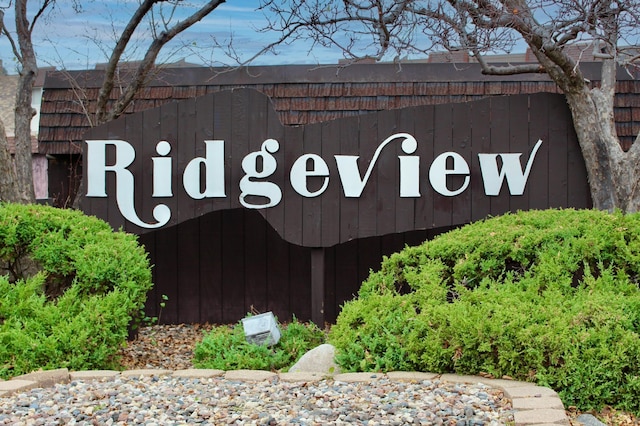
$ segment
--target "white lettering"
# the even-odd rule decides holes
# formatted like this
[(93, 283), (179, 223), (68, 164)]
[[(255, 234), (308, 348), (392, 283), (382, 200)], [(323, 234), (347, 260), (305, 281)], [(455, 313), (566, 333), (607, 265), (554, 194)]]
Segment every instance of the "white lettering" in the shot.
[[(166, 225), (171, 217), (171, 210), (166, 204), (158, 204), (153, 209), (154, 223), (147, 223), (139, 218), (134, 206), (134, 176), (129, 168), (136, 158), (135, 147), (123, 140), (87, 140), (86, 156), (87, 160), (87, 197), (107, 197), (106, 176), (109, 171), (115, 174), (116, 203), (123, 217), (130, 222), (140, 227), (152, 229)], [(334, 155), (344, 195), (350, 198), (360, 197), (384, 148), (395, 140), (401, 140), (401, 149), (405, 155), (399, 155), (399, 196), (403, 198), (420, 197), (420, 156), (413, 155), (417, 150), (417, 140), (409, 133), (396, 133), (387, 138), (378, 145), (363, 177), (358, 166), (359, 155)], [(267, 180), (276, 172), (279, 163), (273, 154), (279, 151), (280, 145), (276, 139), (265, 139), (259, 150), (248, 154), (242, 159), (241, 164), (244, 174), (239, 183), (240, 192), (239, 201), (242, 206), (251, 209), (264, 209), (278, 205), (282, 199), (282, 191), (278, 184)], [(186, 195), (197, 200), (216, 197), (226, 197), (225, 168), (225, 140), (205, 140), (205, 156), (191, 159), (184, 167), (182, 181)], [(505, 179), (511, 195), (523, 195), (536, 155), (542, 143), (538, 140), (523, 171), (520, 162), (521, 153), (478, 154), (480, 169), (486, 195), (498, 196)], [(470, 168), (464, 157), (456, 152), (446, 152), (436, 156), (429, 169), (429, 181), (434, 191), (447, 197), (459, 195), (470, 186)], [(318, 197), (327, 190), (330, 180), (330, 170), (325, 160), (318, 154), (303, 154), (292, 163), (289, 175), (290, 183), (295, 192), (306, 198)], [(152, 158), (152, 198), (173, 197), (173, 160), (170, 155), (172, 147), (168, 141), (159, 141), (156, 145), (157, 156)], [(453, 175), (465, 177), (458, 188), (450, 189), (447, 184), (447, 178)], [(107, 152), (109, 148), (114, 149), (114, 164), (107, 164)], [(498, 157), (503, 162), (500, 168)], [(313, 186), (313, 178), (318, 178)]]
[[(194, 199), (198, 199), (220, 197), (226, 197), (225, 191), (224, 144), (224, 140), (205, 140), (205, 157), (197, 157), (193, 159), (187, 164), (183, 173), (183, 183), (185, 190), (190, 197)], [(201, 167), (204, 167), (205, 177), (205, 187), (202, 191), (200, 177), (201, 171)]]
[[(399, 156), (400, 170), (400, 197), (420, 197), (419, 180), (420, 158), (416, 156)], [(406, 154), (413, 154), (417, 149), (417, 140), (412, 136), (408, 137), (402, 142), (401, 147)]]
[[(244, 157), (241, 164), (245, 175), (240, 181), (241, 194), (239, 198), (240, 203), (245, 207), (251, 209), (261, 209), (275, 206), (281, 201), (282, 195), (281, 189), (275, 183), (255, 181), (251, 179), (263, 179), (272, 175), (275, 171), (277, 167), (277, 162), (272, 153), (279, 151), (279, 142), (273, 139), (267, 139), (263, 143), (260, 151), (251, 153)], [(246, 200), (246, 196), (254, 196), (265, 197), (268, 201), (262, 204), (257, 204), (251, 203)], [(261, 171), (258, 170), (261, 161)]]
[(153, 169), (153, 190), (152, 197), (173, 197), (172, 186), (172, 158), (162, 158), (169, 154), (171, 150), (171, 145), (166, 141), (160, 141), (156, 146), (156, 152), (163, 157), (152, 157)]
[[(455, 196), (461, 193), (468, 187), (470, 180), (470, 172), (468, 164), (464, 158), (460, 154), (453, 152), (445, 152), (434, 159), (429, 171), (429, 180), (435, 191), (445, 196)], [(466, 175), (463, 184), (456, 190), (449, 190), (447, 186), (447, 175)], [(447, 168), (447, 160), (450, 157), (453, 161), (452, 169)]]
[[(522, 195), (524, 191), (536, 154), (542, 143), (542, 140), (538, 140), (531, 153), (523, 173), (520, 161), (521, 153), (478, 154), (484, 185), (486, 195), (493, 196), (498, 196), (505, 177), (507, 181), (509, 189), (511, 195)], [(502, 160), (502, 167), (499, 172), (497, 161), (498, 155)]]
[[(305, 154), (298, 158), (291, 167), (290, 176), (290, 182), (295, 191), (302, 196), (310, 198), (320, 196), (326, 189), (329, 182), (329, 169), (325, 161), (319, 156), (315, 154)], [(319, 176), (324, 177), (321, 188), (313, 192), (309, 191), (308, 186), (308, 177)]]
[[(153, 217), (157, 222), (153, 224), (143, 222), (136, 213), (134, 203), (134, 175), (127, 169), (135, 159), (135, 149), (128, 142), (121, 140), (87, 140), (87, 197), (106, 197), (106, 172), (114, 172), (116, 177), (116, 201), (119, 209), (124, 218), (137, 226), (150, 229), (159, 228), (167, 224), (171, 216), (171, 211), (165, 204), (157, 204), (153, 210)], [(107, 145), (113, 145), (116, 151), (115, 163), (109, 167), (106, 163), (106, 153)]]
[[(415, 152), (415, 148), (411, 152), (412, 143), (417, 144), (414, 137), (407, 133), (397, 133), (384, 140), (377, 148), (363, 178), (360, 177), (360, 173), (357, 162), (360, 156), (344, 155), (334, 155), (342, 184), (345, 197), (360, 197), (365, 186), (368, 181), (374, 167), (383, 148), (395, 139), (404, 138), (402, 145), (403, 151), (407, 153)], [(411, 179), (405, 179), (405, 189), (408, 193), (415, 194), (415, 182), (416, 176), (412, 174)], [(404, 162), (408, 169), (412, 168), (411, 162)], [(407, 139), (412, 141), (405, 146)], [(415, 168), (410, 171), (415, 172)], [(410, 197), (416, 195), (406, 195)], [(413, 180), (413, 183), (407, 183)]]

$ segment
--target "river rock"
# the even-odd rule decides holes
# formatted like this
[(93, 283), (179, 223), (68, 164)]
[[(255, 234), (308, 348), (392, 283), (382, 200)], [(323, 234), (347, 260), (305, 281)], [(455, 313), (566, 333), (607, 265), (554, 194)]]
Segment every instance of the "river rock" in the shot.
[(334, 375), (340, 373), (339, 367), (335, 362), (335, 346), (328, 344), (323, 344), (311, 350), (302, 356), (289, 370), (289, 372), (311, 372), (329, 375)]

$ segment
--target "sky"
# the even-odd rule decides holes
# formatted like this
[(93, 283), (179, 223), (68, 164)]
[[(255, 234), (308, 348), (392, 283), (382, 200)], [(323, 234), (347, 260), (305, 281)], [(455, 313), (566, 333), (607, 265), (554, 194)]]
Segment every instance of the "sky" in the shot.
[[(58, 0), (56, 7), (44, 20), (39, 21), (33, 35), (33, 40), (40, 67), (53, 66), (59, 69), (72, 70), (94, 68), (96, 63), (106, 62), (115, 38), (139, 2), (135, 0), (103, 0), (99, 1), (85, 0), (80, 2), (83, 9), (79, 14), (72, 9), (70, 0)], [(172, 62), (184, 59), (188, 62), (199, 64), (229, 64), (230, 60), (224, 56), (220, 50), (211, 50), (213, 34), (221, 41), (233, 40), (235, 46), (247, 59), (275, 37), (274, 34), (260, 33), (255, 29), (264, 27), (266, 21), (262, 11), (257, 11), (259, 0), (227, 0), (207, 17), (196, 24), (169, 45), (164, 48), (162, 62)], [(311, 54), (303, 43), (278, 48), (278, 55), (266, 54), (253, 61), (255, 65), (289, 64), (296, 63), (303, 64), (336, 63), (343, 55), (336, 50), (314, 48)], [(0, 58), (9, 74), (15, 74), (15, 63), (7, 37), (0, 36)], [(5, 9), (5, 22), (12, 27), (14, 18), (11, 9)], [(129, 58), (138, 59), (142, 56), (145, 45), (141, 44), (139, 49)], [(0, 6), (6, 6), (8, 0), (0, 0)], [(194, 4), (201, 4), (205, 2), (192, 0)], [(30, 4), (36, 5), (40, 2), (31, 0)]]

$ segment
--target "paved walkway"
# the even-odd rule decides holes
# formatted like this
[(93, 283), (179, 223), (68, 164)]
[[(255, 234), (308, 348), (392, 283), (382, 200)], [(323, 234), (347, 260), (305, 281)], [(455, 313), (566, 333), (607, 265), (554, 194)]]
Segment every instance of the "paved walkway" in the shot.
[[(391, 372), (386, 374), (364, 373), (346, 373), (334, 375), (333, 380), (345, 382), (374, 382), (381, 378), (400, 381), (413, 382), (438, 379), (446, 382), (471, 384), (482, 383), (492, 388), (501, 389), (513, 403), (515, 426), (571, 425), (556, 391), (524, 382), (489, 379), (476, 376), (464, 376), (448, 374), (441, 375), (430, 373), (406, 372)], [(7, 381), (0, 381), (0, 397), (6, 396), (36, 388), (50, 387), (58, 383), (68, 383), (75, 380), (113, 380), (120, 375), (130, 377), (171, 375), (175, 377), (196, 378), (222, 377), (226, 379), (240, 381), (257, 381), (278, 379), (283, 381), (298, 382), (311, 382), (323, 380), (328, 377), (317, 373), (274, 373), (265, 371), (247, 370), (230, 371), (194, 369), (172, 371), (156, 369), (130, 370), (121, 372), (109, 370), (70, 372), (66, 369), (58, 369), (27, 374)]]

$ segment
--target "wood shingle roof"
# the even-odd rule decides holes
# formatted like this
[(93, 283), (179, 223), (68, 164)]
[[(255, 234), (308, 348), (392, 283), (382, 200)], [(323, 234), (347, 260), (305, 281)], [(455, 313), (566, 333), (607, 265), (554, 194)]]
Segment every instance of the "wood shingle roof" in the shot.
[[(153, 80), (137, 97), (126, 113), (133, 113), (156, 107), (169, 102), (192, 98), (214, 92), (244, 87), (253, 88), (269, 96), (284, 125), (302, 125), (375, 111), (421, 105), (471, 101), (488, 96), (545, 92), (558, 93), (560, 89), (545, 75), (483, 76), (478, 64), (424, 63), (404, 64), (355, 64), (344, 67), (333, 65), (311, 67), (307, 65), (259, 66), (230, 70), (203, 68), (173, 68), (160, 70)], [(51, 154), (81, 153), (83, 133), (90, 127), (103, 71), (90, 70), (73, 72), (49, 72), (45, 80), (40, 123), (40, 152)], [(623, 70), (619, 70), (615, 111), (618, 134), (625, 150), (630, 146), (640, 130), (640, 81)], [(581, 67), (586, 77), (594, 84), (598, 84), (600, 63), (582, 63)], [(116, 98), (120, 89), (114, 87), (112, 99)]]

